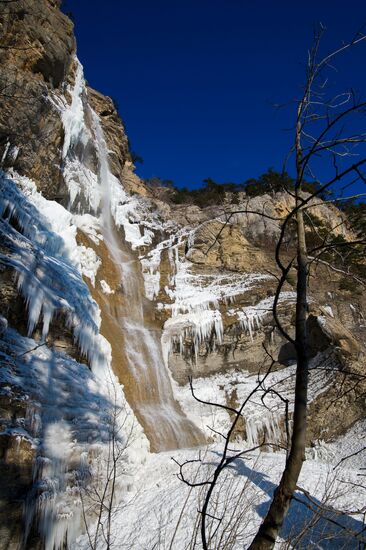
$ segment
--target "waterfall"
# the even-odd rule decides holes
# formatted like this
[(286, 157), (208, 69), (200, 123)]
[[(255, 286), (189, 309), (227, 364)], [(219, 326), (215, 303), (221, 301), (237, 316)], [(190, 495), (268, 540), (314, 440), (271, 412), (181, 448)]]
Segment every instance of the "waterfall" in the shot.
[(164, 363), (158, 327), (154, 328), (145, 317), (143, 283), (140, 264), (128, 245), (118, 235), (112, 215), (113, 207), (112, 201), (115, 179), (109, 168), (108, 152), (99, 117), (93, 111), (93, 119), (99, 164), (99, 172), (98, 176), (102, 199), (102, 221), (104, 242), (115, 265), (119, 271), (125, 308), (115, 303), (112, 312), (111, 308), (109, 314), (114, 316), (121, 328), (124, 362), (133, 386), (131, 391), (133, 395), (131, 404), (149, 439), (152, 451), (160, 451), (175, 448), (191, 447), (203, 442), (203, 437), (195, 426), (187, 418), (174, 398), (170, 373)]

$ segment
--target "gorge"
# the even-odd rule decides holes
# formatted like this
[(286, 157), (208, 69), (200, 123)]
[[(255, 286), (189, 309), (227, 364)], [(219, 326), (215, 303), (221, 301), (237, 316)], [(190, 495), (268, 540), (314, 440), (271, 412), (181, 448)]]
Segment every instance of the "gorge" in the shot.
[[(223, 435), (231, 428), (232, 411), (251, 394), (269, 357), (279, 358), (266, 380), (267, 387), (252, 395), (229, 445), (246, 449), (263, 447), (233, 469), (235, 480), (217, 501), (217, 513), (232, 506), (245, 509), (245, 520), (237, 521), (234, 539), (225, 539), (228, 525), (213, 531), (212, 548), (246, 548), (262, 516), (261, 507), (271, 494), (286, 459), (286, 421), (293, 402), (296, 353), (277, 328), (272, 312), (276, 286), (275, 245), (284, 219), (295, 203), (291, 194), (282, 191), (250, 197), (243, 191), (225, 194), (222, 203), (203, 205), (172, 202), (170, 189), (150, 186), (136, 175), (124, 126), (111, 99), (88, 87), (77, 55), (72, 23), (60, 10), (59, 0), (24, 0), (0, 7), (2, 43), (11, 45), (0, 49), (0, 212), (1, 216), (0, 273), (0, 350), (1, 470), (0, 548), (60, 549), (65, 548), (200, 548), (196, 533), (202, 497), (177, 479), (178, 464), (200, 462), (200, 468), (189, 471), (194, 479), (203, 479), (220, 455)], [(301, 530), (292, 514), (279, 544), (300, 548), (346, 548), (352, 534), (351, 544), (365, 544), (361, 514), (365, 495), (357, 477), (364, 465), (365, 321), (366, 303), (362, 285), (347, 289), (343, 272), (331, 271), (323, 264), (310, 281), (308, 329), (310, 337), (310, 375), (307, 453), (302, 483), (315, 500), (342, 509), (346, 520), (341, 530), (314, 529), (298, 546), (290, 546)], [(312, 224), (348, 241), (355, 233), (342, 210), (322, 200), (312, 200)], [(296, 288), (290, 275), (277, 301), (282, 325), (293, 335)], [(341, 471), (336, 482), (330, 474), (344, 458)], [(189, 378), (198, 399), (193, 399)], [(244, 478), (244, 489), (237, 489)]]

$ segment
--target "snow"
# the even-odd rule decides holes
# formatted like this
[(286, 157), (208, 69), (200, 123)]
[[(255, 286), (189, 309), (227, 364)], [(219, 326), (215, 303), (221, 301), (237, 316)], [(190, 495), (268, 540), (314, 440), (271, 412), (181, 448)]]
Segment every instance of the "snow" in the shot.
[(317, 318), (317, 322), (321, 327), (325, 327), (327, 323), (326, 318), (325, 316), (318, 315)]
[[(243, 412), (244, 425), (245, 429), (238, 434), (239, 440), (244, 439), (249, 447), (260, 444), (265, 433), (269, 442), (277, 444), (283, 443), (284, 437), (285, 406), (283, 400), (279, 398), (277, 394), (268, 390), (273, 389), (280, 393), (283, 398), (288, 400), (290, 413), (292, 409), (294, 390), (296, 365), (293, 365), (270, 373), (268, 377), (253, 375), (246, 371), (229, 371), (224, 374), (217, 373), (208, 377), (199, 377), (194, 379), (193, 384), (195, 395), (203, 401), (225, 405), (229, 403), (237, 409), (257, 387), (259, 378), (264, 380), (262, 384), (246, 405)], [(193, 399), (189, 384), (182, 386), (175, 385), (175, 394), (182, 407), (192, 422), (200, 428), (208, 437), (220, 440), (219, 433), (227, 433), (232, 421), (227, 411), (221, 408), (201, 403)], [(324, 354), (318, 354), (311, 362), (308, 396), (310, 402), (326, 390), (331, 382), (334, 371), (332, 367), (333, 359)], [(322, 364), (322, 369), (314, 369), (317, 364)], [(263, 368), (261, 372), (265, 373), (267, 369)]]
[(15, 145), (12, 145), (9, 139), (6, 143), (3, 154), (0, 161), (0, 166), (3, 166), (5, 161), (7, 162), (7, 165), (12, 165), (10, 164), (14, 163), (18, 156), (19, 152), (19, 147)]
[(156, 298), (159, 292), (160, 288), (160, 269), (161, 253), (164, 248), (164, 242), (160, 242), (158, 246), (148, 253), (147, 257), (142, 257), (140, 260), (142, 267), (142, 271), (144, 279), (145, 290), (145, 294), (148, 299), (152, 301)]
[[(81, 516), (79, 486), (77, 482), (77, 473), (93, 467), (95, 459), (108, 456), (111, 419), (116, 410), (121, 412), (119, 435), (129, 445), (123, 457), (123, 463), (126, 470), (144, 460), (148, 444), (139, 427), (135, 425), (133, 416), (125, 400), (121, 389), (110, 369), (110, 349), (105, 341), (104, 368), (95, 374), (85, 365), (78, 363), (66, 354), (54, 348), (39, 345), (35, 340), (23, 337), (13, 329), (7, 329), (0, 342), (0, 355), (3, 367), (0, 372), (0, 385), (8, 388), (7, 395), (24, 402), (27, 409), (26, 418), (16, 417), (18, 425), (11, 430), (13, 434), (30, 442), (36, 454), (34, 474), (36, 499), (27, 502), (26, 517), (29, 526), (34, 514), (38, 513), (40, 520), (39, 528), (44, 537), (46, 550), (62, 547), (66, 530), (70, 542), (81, 532)], [(127, 440), (130, 430), (135, 432), (135, 438)]]
[(77, 214), (73, 215), (72, 218), (73, 222), (77, 229), (79, 229), (85, 233), (96, 245), (99, 245), (102, 240), (103, 242), (102, 229), (101, 224), (99, 219), (87, 213), (81, 214), (83, 215)]
[(314, 458), (322, 460), (325, 459), (333, 464), (338, 464), (341, 462), (342, 466), (348, 469), (359, 470), (365, 466), (366, 460), (365, 434), (366, 432), (366, 420), (362, 419), (354, 424), (347, 433), (346, 436), (337, 439), (337, 440), (330, 443), (325, 443), (324, 441), (320, 441), (314, 451)]
[(176, 248), (181, 245), (183, 239), (189, 232), (185, 229), (179, 229), (174, 227), (164, 227), (161, 229), (175, 230), (173, 234), (169, 236), (169, 238), (163, 241), (159, 242), (157, 246), (151, 250), (144, 256), (140, 257), (145, 286), (145, 291), (146, 297), (150, 300), (154, 300), (158, 295), (160, 288), (160, 264), (163, 251), (168, 251), (171, 257), (174, 244)]
[(0, 162), (1, 166), (3, 165), (6, 158), (7, 157), (10, 146), (10, 142), (9, 139), (6, 143), (2, 157)]
[[(113, 538), (116, 548), (137, 548), (142, 550), (200, 548), (200, 533), (195, 533), (206, 488), (191, 489), (177, 478), (179, 468), (168, 452), (148, 456), (145, 466), (135, 473), (139, 490), (126, 496), (120, 513), (116, 515), (113, 524)], [(237, 550), (248, 547), (261, 521), (268, 504), (268, 500), (280, 478), (285, 459), (283, 453), (256, 453), (252, 452), (242, 460), (235, 461), (218, 482), (209, 513), (212, 517), (208, 519), (211, 535), (217, 527), (217, 535), (212, 540), (210, 548), (223, 548), (228, 535), (233, 533), (237, 522), (239, 529), (228, 547)], [(357, 482), (357, 473), (346, 469), (332, 471), (332, 464), (311, 460), (304, 462), (298, 485), (310, 493), (315, 502), (325, 501), (327, 505), (346, 510), (361, 508), (364, 503), (364, 491), (345, 485), (343, 481)], [(294, 546), (299, 549), (312, 548), (351, 548), (355, 541), (341, 530), (333, 529), (329, 523), (318, 518), (317, 527), (305, 536), (303, 543)], [(304, 505), (295, 501), (291, 505), (281, 536), (275, 547), (280, 550), (282, 541), (294, 542), (313, 517)], [(200, 451), (202, 463), (191, 464), (184, 470), (190, 480), (206, 480), (220, 458), (221, 447), (216, 444)], [(363, 526), (361, 517), (344, 516), (335, 518), (351, 530), (360, 532)], [(174, 459), (179, 463), (198, 459), (197, 451), (174, 451)], [(85, 537), (80, 537), (72, 549), (80, 550), (89, 548)], [(298, 491), (296, 496), (306, 502)], [(215, 519), (223, 517), (219, 525)]]
[(89, 247), (85, 247), (84, 245), (78, 245), (78, 251), (80, 260), (81, 268), (81, 273), (90, 279), (92, 285), (95, 286), (95, 280), (97, 272), (101, 264), (101, 260), (93, 249)]
[(173, 301), (172, 305), (167, 307), (171, 309), (173, 317), (181, 313), (199, 310), (207, 310), (210, 306), (217, 307), (220, 300), (230, 302), (240, 295), (251, 289), (256, 284), (261, 281), (267, 280), (272, 277), (263, 273), (237, 274), (230, 272), (224, 273), (220, 276), (209, 274), (195, 274), (192, 270), (192, 263), (180, 255), (178, 245), (174, 249), (175, 269), (176, 273), (173, 282), (173, 289), (167, 288), (166, 291), (168, 295)]
[(115, 292), (115, 291), (111, 289), (107, 282), (104, 280), (100, 280), (100, 284), (102, 289), (102, 292), (107, 295), (114, 294)]
[(334, 318), (334, 314), (331, 306), (329, 305), (324, 305), (326, 306), (322, 306), (322, 310), (328, 315), (333, 318)]

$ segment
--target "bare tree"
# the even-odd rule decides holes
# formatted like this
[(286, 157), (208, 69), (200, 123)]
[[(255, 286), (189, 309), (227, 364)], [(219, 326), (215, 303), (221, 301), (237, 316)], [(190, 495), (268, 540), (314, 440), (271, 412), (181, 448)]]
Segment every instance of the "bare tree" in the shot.
[(126, 475), (126, 455), (128, 447), (133, 442), (134, 424), (131, 420), (127, 411), (117, 404), (116, 389), (115, 387), (114, 404), (110, 410), (106, 411), (108, 426), (108, 444), (107, 451), (102, 447), (78, 475), (76, 480), (79, 490), (82, 512), (82, 519), (91, 550), (102, 548), (109, 549), (113, 547), (112, 528), (114, 518), (121, 511), (116, 492), (120, 477)]
[[(352, 90), (328, 99), (321, 90), (320, 80), (336, 56), (360, 42), (365, 40), (365, 36), (357, 34), (353, 40), (335, 51), (319, 60), (318, 53), (324, 30), (322, 27), (315, 37), (314, 44), (309, 53), (304, 94), (298, 104), (294, 150), (296, 163), (295, 207), (285, 220), (276, 249), (276, 262), (282, 274), (276, 295), (279, 296), (283, 281), (292, 265), (292, 261), (285, 266), (281, 259), (281, 247), (286, 226), (292, 218), (296, 217), (297, 231), (297, 293), (295, 325), (295, 339), (291, 338), (281, 326), (276, 314), (276, 300), (274, 306), (274, 313), (277, 325), (287, 340), (293, 343), (296, 351), (297, 363), (293, 425), (290, 451), (283, 474), (266, 516), (250, 547), (253, 550), (273, 548), (293, 496), (305, 456), (307, 413), (308, 398), (309, 346), (307, 330), (309, 258), (307, 249), (304, 213), (312, 198), (327, 190), (336, 182), (345, 181), (348, 174), (355, 174), (357, 180), (365, 181), (361, 170), (366, 161), (366, 157), (354, 162), (342, 169), (338, 168), (337, 157), (350, 158), (355, 145), (365, 143), (366, 134), (345, 135), (339, 127), (347, 117), (355, 113), (362, 113), (366, 103), (357, 100)], [(335, 176), (307, 198), (303, 198), (302, 187), (307, 174), (314, 177), (311, 162), (322, 152), (328, 153), (335, 169)], [(326, 122), (314, 137), (308, 129), (322, 121)]]
[[(338, 257), (361, 246), (363, 251), (366, 243), (364, 235), (349, 239), (334, 239), (334, 234), (331, 230), (314, 246), (308, 250), (308, 228), (311, 224), (311, 211), (333, 187), (337, 187), (337, 199), (327, 199), (337, 203), (347, 200), (353, 184), (366, 183), (364, 145), (366, 141), (366, 134), (362, 128), (366, 105), (353, 90), (332, 93), (328, 84), (328, 73), (334, 70), (333, 64), (336, 58), (364, 41), (366, 36), (359, 31), (354, 38), (326, 56), (320, 57), (321, 40), (326, 30), (321, 25), (314, 37), (313, 45), (308, 54), (305, 83), (302, 96), (296, 103), (296, 122), (294, 132), (294, 145), (287, 160), (294, 158), (296, 177), (294, 187), (285, 189), (293, 198), (294, 205), (281, 224), (280, 234), (275, 249), (275, 261), (279, 272), (276, 276), (278, 281), (274, 297), (272, 311), (277, 328), (286, 341), (294, 346), (297, 359), (296, 376), (292, 416), (292, 431), (287, 451), (286, 463), (278, 486), (275, 490), (268, 510), (261, 525), (249, 546), (250, 550), (265, 550), (273, 548), (292, 500), (305, 456), (308, 402), (309, 365), (308, 306), (309, 277), (312, 269), (320, 265), (325, 265), (364, 285), (365, 279), (352, 270), (342, 268), (336, 261)], [(252, 394), (251, 393), (238, 409), (223, 406), (234, 418), (231, 428), (227, 434), (221, 434), (224, 440), (224, 451), (210, 478), (199, 483), (193, 482), (193, 486), (205, 486), (207, 490), (201, 511), (201, 539), (204, 550), (209, 548), (207, 521), (209, 517), (209, 504), (220, 476), (224, 470), (236, 461), (244, 459), (249, 450), (234, 452), (230, 450), (231, 436)], [(281, 292), (291, 272), (296, 274), (296, 293), (295, 333), (292, 337), (280, 321), (278, 308)], [(258, 375), (258, 384), (252, 393), (267, 392), (265, 382), (276, 360), (272, 357), (266, 372)], [(323, 182), (315, 175), (320, 162), (327, 163), (328, 171), (333, 170), (333, 175)], [(250, 213), (263, 217), (264, 212), (253, 211), (248, 203), (245, 208), (225, 213), (225, 226), (237, 212)], [(294, 234), (295, 254), (290, 253), (287, 245), (289, 233)], [(179, 466), (181, 479), (189, 484), (183, 464)], [(314, 182), (310, 193), (304, 191), (305, 183)], [(274, 446), (273, 442), (265, 441), (257, 447)], [(366, 193), (356, 193), (356, 197), (364, 197)], [(191, 385), (193, 396), (198, 399)], [(350, 128), (346, 126), (352, 120)]]

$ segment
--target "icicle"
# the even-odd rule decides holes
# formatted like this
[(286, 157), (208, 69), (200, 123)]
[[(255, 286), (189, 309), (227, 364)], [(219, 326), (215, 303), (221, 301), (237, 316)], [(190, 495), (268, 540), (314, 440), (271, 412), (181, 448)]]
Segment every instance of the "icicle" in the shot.
[(26, 302), (28, 313), (28, 335), (32, 334), (41, 317), (43, 322), (42, 339), (46, 339), (52, 319), (56, 312), (63, 312), (66, 317), (66, 323), (73, 331), (75, 339), (83, 353), (93, 362), (95, 356), (94, 341), (98, 331), (98, 326), (94, 320), (97, 316), (97, 306), (90, 296), (89, 291), (77, 269), (66, 260), (65, 244), (62, 238), (52, 232), (48, 223), (8, 177), (0, 173), (0, 188), (2, 192), (0, 199), (0, 213), (3, 215), (8, 212), (15, 218), (22, 229), (22, 234), (11, 226), (8, 219), (0, 219), (0, 233), (2, 237), (3, 251), (7, 250), (8, 254), (0, 254), (0, 258), (4, 265), (14, 268), (18, 275), (17, 280), (18, 287)]
[[(265, 318), (272, 313), (273, 303), (274, 298), (272, 296), (261, 301), (254, 306), (249, 306), (239, 310), (230, 310), (229, 314), (232, 316), (236, 315), (242, 329), (249, 334), (250, 337), (253, 341), (253, 334), (255, 331), (260, 329)], [(294, 302), (296, 298), (296, 294), (293, 292), (284, 292), (280, 295), (278, 303), (290, 302)]]
[(223, 323), (220, 311), (216, 310), (205, 310), (201, 311), (179, 315), (170, 319), (165, 322), (162, 338), (162, 346), (165, 351), (164, 358), (167, 365), (169, 353), (172, 349), (174, 344), (178, 342), (181, 354), (184, 349), (184, 339), (189, 338), (193, 341), (193, 349), (197, 362), (199, 349), (202, 344), (213, 338), (217, 343), (221, 343), (223, 338)]
[(252, 447), (260, 444), (263, 440), (263, 436), (265, 435), (266, 441), (276, 444), (282, 443), (283, 433), (280, 427), (282, 416), (282, 414), (274, 412), (262, 412), (260, 417), (255, 416), (253, 417), (246, 417), (246, 440), (249, 447)]

